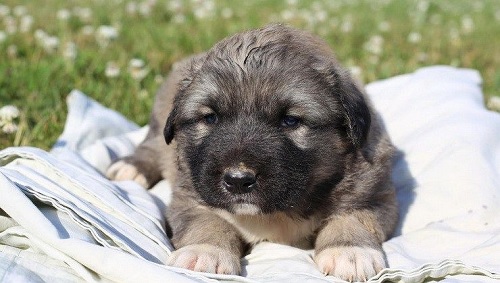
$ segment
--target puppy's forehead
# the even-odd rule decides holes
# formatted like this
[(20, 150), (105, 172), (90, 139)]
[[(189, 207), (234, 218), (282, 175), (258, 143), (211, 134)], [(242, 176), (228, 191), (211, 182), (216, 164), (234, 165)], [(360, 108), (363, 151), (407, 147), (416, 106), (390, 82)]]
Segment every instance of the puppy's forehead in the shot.
[(328, 90), (323, 78), (315, 67), (325, 58), (330, 58), (330, 53), (324, 43), (309, 35), (283, 26), (271, 26), (263, 29), (242, 33), (226, 39), (217, 44), (207, 53), (206, 58), (198, 72), (191, 88), (190, 104), (189, 108), (194, 110), (198, 105), (215, 105), (223, 111), (253, 112), (257, 110), (271, 112), (281, 111), (285, 108), (298, 113), (291, 113), (299, 116), (303, 114), (319, 116), (332, 111), (332, 97), (327, 95)]
[(269, 114), (284, 111), (288, 114), (300, 116), (320, 116), (324, 118), (334, 102), (323, 82), (305, 66), (292, 68), (284, 64), (277, 64), (273, 67), (263, 66), (258, 69), (249, 69), (242, 71), (234, 62), (228, 61), (212, 62), (204, 68), (193, 86), (189, 103), (196, 104), (199, 108), (203, 105), (211, 107), (216, 111), (227, 113), (233, 112), (244, 113), (250, 113), (265, 112)]

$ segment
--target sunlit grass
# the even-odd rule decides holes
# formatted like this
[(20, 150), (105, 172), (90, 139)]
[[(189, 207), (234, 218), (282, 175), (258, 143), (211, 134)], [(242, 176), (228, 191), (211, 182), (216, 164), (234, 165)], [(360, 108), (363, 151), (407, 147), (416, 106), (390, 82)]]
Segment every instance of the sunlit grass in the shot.
[(187, 55), (208, 49), (217, 41), (230, 34), (272, 22), (282, 22), (314, 32), (327, 40), (335, 51), (340, 61), (365, 83), (403, 73), (412, 72), (422, 66), (440, 64), (479, 69), (484, 80), (485, 99), (500, 95), (500, 51), (500, 3), (496, 0), (473, 1), (467, 0), (412, 1), (396, 0), (251, 1), (211, 0), (134, 1), (118, 0), (69, 0), (20, 1), (7, 0), (0, 3), (0, 106), (13, 105), (19, 109), (19, 116), (12, 121), (18, 129), (6, 133), (0, 129), (0, 148), (15, 145), (29, 145), (49, 149), (62, 131), (67, 112), (65, 98), (72, 89), (79, 89), (106, 106), (117, 110), (141, 125), (147, 123), (154, 93), (174, 62)]

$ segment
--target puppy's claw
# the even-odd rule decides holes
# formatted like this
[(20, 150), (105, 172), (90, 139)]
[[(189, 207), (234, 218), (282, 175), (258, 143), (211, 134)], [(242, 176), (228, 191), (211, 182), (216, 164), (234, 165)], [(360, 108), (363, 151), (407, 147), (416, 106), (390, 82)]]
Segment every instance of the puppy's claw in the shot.
[(314, 259), (321, 271), (325, 274), (334, 276), (350, 282), (357, 281), (365, 281), (374, 276), (385, 267), (385, 262), (383, 253), (381, 251), (367, 247), (361, 247), (354, 246), (350, 247), (334, 247), (328, 248), (316, 254)]
[(240, 274), (241, 267), (240, 263), (239, 256), (232, 253), (224, 249), (212, 245), (204, 244), (197, 244), (195, 245), (189, 245), (173, 252), (170, 256), (167, 262), (168, 265), (192, 270), (202, 272), (222, 274)]
[(131, 180), (136, 182), (145, 188), (149, 188), (149, 184), (145, 176), (139, 172), (137, 168), (133, 165), (126, 162), (122, 160), (120, 160), (112, 165), (107, 169), (106, 175), (109, 179), (118, 181)]

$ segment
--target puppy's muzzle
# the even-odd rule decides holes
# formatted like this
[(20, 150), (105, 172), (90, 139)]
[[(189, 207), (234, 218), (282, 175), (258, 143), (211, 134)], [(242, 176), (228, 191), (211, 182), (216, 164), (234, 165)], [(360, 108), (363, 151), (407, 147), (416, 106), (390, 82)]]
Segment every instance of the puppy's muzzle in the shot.
[(222, 182), (225, 189), (230, 192), (234, 194), (242, 194), (251, 192), (257, 185), (257, 181), (256, 174), (252, 170), (246, 169), (234, 168), (230, 168), (225, 171)]

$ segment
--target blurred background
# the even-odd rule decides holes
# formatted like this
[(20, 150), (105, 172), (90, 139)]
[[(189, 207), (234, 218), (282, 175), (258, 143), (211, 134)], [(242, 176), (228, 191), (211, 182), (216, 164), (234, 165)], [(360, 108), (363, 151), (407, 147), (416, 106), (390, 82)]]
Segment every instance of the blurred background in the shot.
[(196, 0), (145, 0), (141, 1), (115, 0), (1, 0), (0, 5), (0, 149), (10, 146), (28, 145), (49, 149), (63, 130), (67, 112), (65, 98), (72, 89), (79, 89), (104, 105), (118, 111), (140, 125), (147, 124), (155, 92), (168, 73), (173, 63), (187, 55), (207, 50), (217, 41), (239, 31), (262, 26), (268, 23), (281, 22), (313, 32), (326, 40), (334, 50), (340, 62), (364, 83), (414, 71), (420, 67), (439, 64), (478, 69), (484, 80), (485, 103), (491, 109), (500, 111), (500, 0), (303, 0), (266, 1)]

